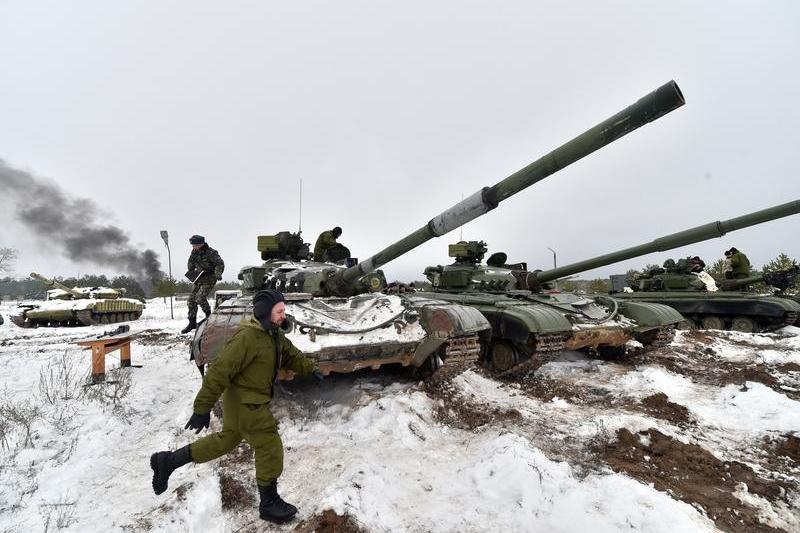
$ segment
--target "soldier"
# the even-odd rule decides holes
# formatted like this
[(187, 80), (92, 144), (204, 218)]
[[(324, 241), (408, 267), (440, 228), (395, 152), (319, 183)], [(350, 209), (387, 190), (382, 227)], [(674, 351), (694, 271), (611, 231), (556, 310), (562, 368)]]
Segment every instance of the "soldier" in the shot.
[(262, 519), (278, 523), (286, 522), (296, 514), (297, 508), (283, 500), (277, 493), (277, 479), (283, 471), (283, 447), (277, 430), (278, 426), (268, 407), (273, 395), (273, 387), (279, 368), (289, 369), (301, 375), (312, 375), (322, 382), (323, 376), (312, 360), (305, 357), (285, 336), (281, 328), (285, 320), (285, 305), (283, 296), (277, 289), (258, 291), (254, 298), (253, 316), (245, 320), (225, 346), (216, 361), (211, 364), (194, 402), (194, 412), (185, 427), (199, 431), (209, 427), (211, 410), (222, 393), (223, 397), (223, 426), (221, 431), (204, 437), (174, 452), (164, 451), (152, 454), (150, 462), (153, 473), (152, 487), (155, 493), (160, 494), (166, 491), (169, 477), (174, 470), (190, 462), (203, 463), (225, 455), (237, 447), (242, 439), (246, 440), (254, 451), (257, 484), (260, 495), (259, 513)]
[(314, 247), (314, 261), (325, 261), (325, 252), (336, 245), (338, 237), (342, 235), (342, 229), (338, 226), (330, 230), (322, 232), (319, 236)]
[(739, 251), (734, 246), (725, 252), (725, 253), (729, 266), (725, 273), (725, 277), (729, 279), (742, 279), (750, 276), (750, 264), (749, 260), (745, 254)]
[(196, 318), (199, 305), (207, 317), (212, 313), (208, 302), (208, 296), (213, 289), (217, 281), (221, 279), (224, 268), (224, 263), (219, 254), (215, 249), (209, 247), (202, 235), (193, 235), (189, 241), (192, 246), (192, 251), (188, 260), (186, 277), (190, 279), (194, 284), (188, 303), (188, 324), (180, 333), (187, 333), (196, 328), (197, 324)]

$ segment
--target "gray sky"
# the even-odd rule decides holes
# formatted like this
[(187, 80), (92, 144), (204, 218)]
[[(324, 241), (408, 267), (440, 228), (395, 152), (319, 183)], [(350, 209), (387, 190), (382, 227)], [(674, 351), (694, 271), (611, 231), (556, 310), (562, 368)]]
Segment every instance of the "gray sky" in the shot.
[[(800, 61), (800, 5), (796, 2), (422, 2), (410, 1), (200, 2), (0, 1), (0, 156), (7, 164), (50, 179), (80, 198), (92, 198), (137, 243), (166, 255), (158, 230), (171, 231), (174, 271), (183, 273), (191, 233), (202, 233), (227, 261), (226, 279), (234, 279), (241, 265), (259, 263), (256, 235), (297, 229), (299, 180), (303, 179), (303, 233), (312, 244), (318, 232), (338, 224), (345, 230), (341, 240), (360, 258), (368, 257), (479, 188), (493, 184), (673, 78), (678, 81), (688, 104), (515, 196), (464, 228), (463, 238), (487, 240), (490, 251), (505, 250), (512, 260), (547, 269), (553, 262), (547, 246), (557, 249), (560, 265), (643, 242), (668, 233), (798, 198)], [(600, 276), (681, 255), (700, 254), (710, 263), (734, 244), (759, 265), (783, 251), (798, 258), (800, 215), (665, 254), (657, 254), (583, 274)], [(18, 274), (34, 270), (59, 275), (114, 270), (69, 261), (15, 220), (9, 195), (0, 190), (0, 246), (19, 247)], [(421, 279), (424, 265), (448, 263), (447, 244), (459, 240), (457, 229), (384, 266), (388, 279)]]

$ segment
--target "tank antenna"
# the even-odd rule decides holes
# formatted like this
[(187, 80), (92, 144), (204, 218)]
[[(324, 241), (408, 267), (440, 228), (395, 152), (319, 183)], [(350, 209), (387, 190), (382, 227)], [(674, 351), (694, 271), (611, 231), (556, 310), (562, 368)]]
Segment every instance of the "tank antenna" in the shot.
[(302, 179), (300, 179), (299, 182), (299, 212), (298, 229), (298, 233), (301, 233), (302, 221)]

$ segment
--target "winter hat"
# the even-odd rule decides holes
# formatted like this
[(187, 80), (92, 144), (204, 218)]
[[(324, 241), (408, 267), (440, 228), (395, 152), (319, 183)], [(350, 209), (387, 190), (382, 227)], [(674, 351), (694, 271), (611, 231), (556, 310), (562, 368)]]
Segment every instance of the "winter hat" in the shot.
[(205, 240), (204, 236), (200, 235), (193, 235), (189, 240), (190, 244), (204, 244)]
[(266, 289), (256, 293), (253, 300), (254, 305), (253, 309), (253, 313), (255, 317), (261, 320), (263, 319), (269, 321), (272, 309), (277, 303), (285, 301), (283, 295), (280, 291), (273, 289)]

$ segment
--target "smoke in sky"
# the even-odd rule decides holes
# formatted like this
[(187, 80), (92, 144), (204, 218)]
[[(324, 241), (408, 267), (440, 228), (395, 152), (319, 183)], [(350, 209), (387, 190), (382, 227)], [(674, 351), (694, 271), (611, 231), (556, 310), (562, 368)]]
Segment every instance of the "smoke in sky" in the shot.
[(55, 184), (46, 182), (25, 171), (13, 168), (0, 158), (0, 191), (4, 192), (1, 199), (14, 204), (14, 215), (26, 228), (67, 258), (77, 262), (87, 262), (116, 268), (121, 272), (132, 276), (141, 282), (149, 283), (164, 276), (156, 253), (151, 249), (140, 250), (130, 242), (130, 238), (123, 229), (108, 222), (108, 214), (90, 199), (71, 197)]

